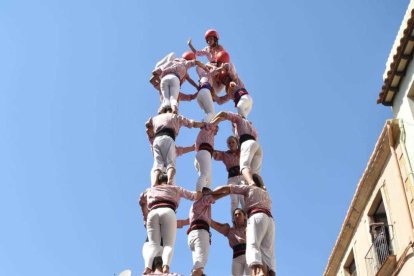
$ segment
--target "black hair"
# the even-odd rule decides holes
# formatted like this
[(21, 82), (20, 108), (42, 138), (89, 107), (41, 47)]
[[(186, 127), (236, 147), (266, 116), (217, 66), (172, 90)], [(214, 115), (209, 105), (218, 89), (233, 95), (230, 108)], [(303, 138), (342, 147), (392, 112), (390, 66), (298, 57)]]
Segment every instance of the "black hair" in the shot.
[(168, 181), (168, 177), (166, 173), (163, 173), (159, 174), (157, 181), (157, 184), (167, 183)]
[(154, 271), (158, 268), (162, 268), (163, 264), (162, 257), (160, 256), (156, 256), (155, 258), (154, 256), (152, 267), (152, 271)]
[(256, 186), (260, 188), (265, 189), (265, 186), (263, 180), (260, 175), (256, 174), (253, 174), (252, 176), (254, 183), (255, 181)]
[(162, 107), (159, 112), (159, 114), (167, 113), (169, 113), (167, 112), (172, 113), (172, 107), (168, 105), (163, 107)]
[(209, 192), (213, 191), (211, 189), (207, 187), (203, 187), (202, 189), (202, 193), (204, 194), (208, 192)]

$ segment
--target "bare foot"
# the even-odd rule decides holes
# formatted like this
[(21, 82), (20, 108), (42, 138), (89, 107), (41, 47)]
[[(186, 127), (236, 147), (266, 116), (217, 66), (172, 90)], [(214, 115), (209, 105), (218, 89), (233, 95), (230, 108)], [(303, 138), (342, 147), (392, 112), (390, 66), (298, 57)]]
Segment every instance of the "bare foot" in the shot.
[(146, 275), (147, 275), (153, 272), (152, 271), (150, 268), (146, 267), (143, 273), (141, 274)]
[(168, 265), (164, 265), (163, 268), (163, 273), (164, 273), (168, 274), (169, 272), (169, 266)]

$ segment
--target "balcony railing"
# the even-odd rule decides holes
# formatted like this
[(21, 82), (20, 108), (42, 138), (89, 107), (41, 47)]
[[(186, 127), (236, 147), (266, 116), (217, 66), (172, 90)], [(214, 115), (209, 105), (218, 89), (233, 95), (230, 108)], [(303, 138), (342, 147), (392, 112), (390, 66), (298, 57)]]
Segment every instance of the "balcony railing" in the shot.
[(389, 256), (393, 255), (392, 240), (392, 226), (383, 225), (381, 226), (377, 226), (375, 230), (374, 239), (372, 244), (367, 253), (365, 257), (365, 261), (367, 266), (367, 270), (370, 275), (376, 275), (377, 273), (388, 259)]

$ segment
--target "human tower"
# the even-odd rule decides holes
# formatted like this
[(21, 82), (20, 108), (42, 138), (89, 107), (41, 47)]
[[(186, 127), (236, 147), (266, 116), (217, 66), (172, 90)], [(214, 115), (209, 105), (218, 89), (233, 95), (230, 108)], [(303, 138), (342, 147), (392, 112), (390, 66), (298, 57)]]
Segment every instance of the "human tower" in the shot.
[[(210, 245), (210, 228), (214, 229), (228, 238), (229, 244), (233, 251), (232, 268), (232, 275), (238, 276), (247, 275), (275, 275), (276, 268), (274, 250), (275, 225), (271, 212), (271, 200), (260, 175), (262, 152), (256, 129), (247, 118), (253, 106), (252, 98), (239, 77), (227, 51), (219, 43), (219, 33), (212, 28), (205, 33), (207, 46), (199, 52), (194, 48), (190, 38), (188, 45), (192, 51), (185, 52), (179, 59), (172, 52), (155, 65), (150, 81), (160, 95), (160, 106), (157, 114), (146, 122), (146, 129), (153, 153), (154, 161), (151, 173), (151, 186), (142, 193), (139, 199), (148, 238), (143, 247), (144, 267), (143, 275), (178, 275), (169, 271), (173, 255), (177, 228), (188, 225), (188, 245), (192, 253), (193, 265), (191, 275), (201, 276), (207, 264)], [(175, 184), (176, 170), (175, 157), (190, 151), (196, 151), (195, 163), (198, 174), (194, 192)], [(231, 194), (231, 213), (233, 225), (217, 222), (211, 216), (211, 206), (216, 200)], [(223, 162), (228, 173), (227, 185), (211, 190), (211, 158)], [(227, 138), (228, 151), (221, 151), (214, 149), (214, 138), (218, 131), (218, 124), (226, 119), (232, 123), (234, 133)], [(204, 115), (202, 121), (188, 119), (179, 113), (179, 101), (190, 101), (196, 99)], [(182, 126), (200, 129), (193, 147), (177, 147), (175, 143), (179, 130)], [(177, 220), (176, 213), (181, 197), (193, 201), (187, 220)], [(222, 111), (216, 114), (214, 106), (214, 102), (220, 105), (230, 100), (234, 101), (237, 112)], [(180, 86), (185, 80), (197, 88), (196, 94), (185, 94), (180, 92)], [(199, 77), (198, 84), (190, 78), (187, 71), (194, 66)], [(208, 61), (205, 65), (196, 58), (204, 55)], [(219, 96), (222, 91), (226, 91), (224, 96)]]

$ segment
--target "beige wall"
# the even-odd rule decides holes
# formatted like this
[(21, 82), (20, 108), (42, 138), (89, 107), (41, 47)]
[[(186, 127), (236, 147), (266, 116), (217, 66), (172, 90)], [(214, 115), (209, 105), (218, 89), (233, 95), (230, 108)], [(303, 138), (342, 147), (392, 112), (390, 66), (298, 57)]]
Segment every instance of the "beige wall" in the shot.
[[(412, 226), (413, 219), (407, 198), (412, 198), (411, 191), (403, 186), (402, 179), (399, 172), (399, 168), (394, 157), (390, 154), (384, 165), (383, 171), (376, 184), (372, 194), (367, 199), (367, 203), (360, 220), (355, 228), (353, 237), (345, 252), (339, 269), (337, 275), (349, 275), (344, 268), (347, 258), (353, 249), (354, 257), (358, 275), (370, 275), (365, 262), (365, 257), (372, 244), (369, 230), (370, 218), (367, 214), (373, 205), (376, 198), (380, 193), (386, 210), (388, 222), (392, 227), (391, 235), (393, 239), (392, 244), (398, 260), (403, 253), (409, 242), (413, 239), (412, 235), (413, 231)], [(403, 275), (412, 276), (414, 269), (414, 258), (410, 258), (405, 264), (399, 275)], [(399, 144), (396, 149), (397, 155), (403, 161), (403, 153)]]

